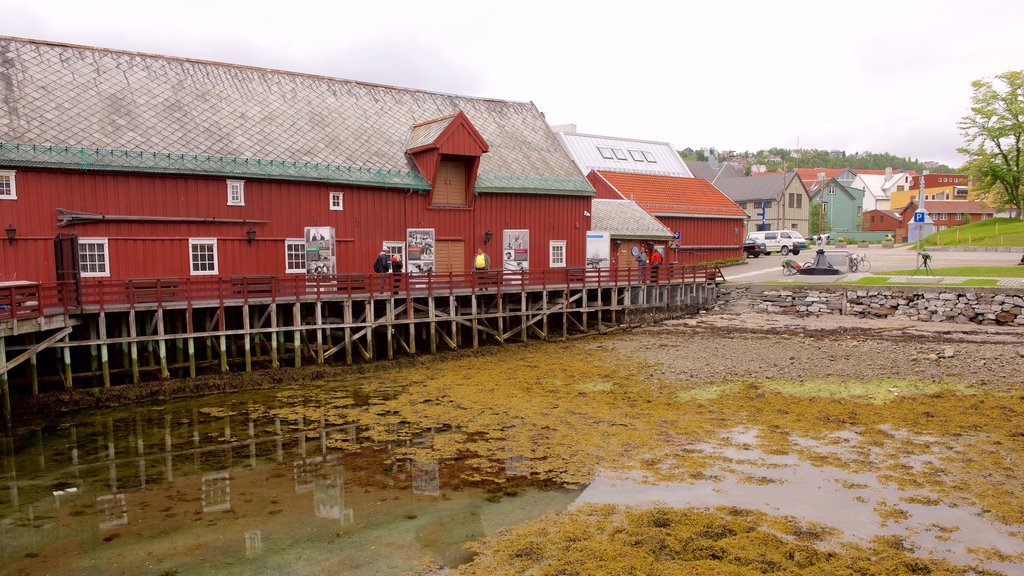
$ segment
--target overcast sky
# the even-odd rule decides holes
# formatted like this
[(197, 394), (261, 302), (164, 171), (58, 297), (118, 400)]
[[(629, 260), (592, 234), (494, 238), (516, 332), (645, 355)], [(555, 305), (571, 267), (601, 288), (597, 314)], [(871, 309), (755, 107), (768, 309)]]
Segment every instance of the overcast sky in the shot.
[(677, 147), (757, 150), (775, 146), (872, 151), (960, 165), (958, 119), (969, 112), (970, 82), (1024, 66), (1020, 41), (1024, 4), (1018, 0), (754, 1), (703, 2), (634, 0), (570, 2), (522, 0), (516, 2), (349, 0), (233, 3), (218, 0), (162, 2), (0, 0), (0, 34), (274, 68), (466, 95), (534, 102), (552, 124), (575, 123), (581, 132), (672, 142)]

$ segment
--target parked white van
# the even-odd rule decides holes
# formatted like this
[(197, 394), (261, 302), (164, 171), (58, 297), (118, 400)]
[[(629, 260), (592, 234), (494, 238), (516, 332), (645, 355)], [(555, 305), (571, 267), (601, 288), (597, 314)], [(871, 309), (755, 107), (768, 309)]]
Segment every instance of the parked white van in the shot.
[(783, 255), (787, 255), (791, 253), (796, 256), (802, 250), (808, 249), (808, 242), (797, 230), (778, 230), (776, 231), (761, 231), (748, 233), (748, 237), (752, 238), (765, 244), (768, 255), (776, 251)]

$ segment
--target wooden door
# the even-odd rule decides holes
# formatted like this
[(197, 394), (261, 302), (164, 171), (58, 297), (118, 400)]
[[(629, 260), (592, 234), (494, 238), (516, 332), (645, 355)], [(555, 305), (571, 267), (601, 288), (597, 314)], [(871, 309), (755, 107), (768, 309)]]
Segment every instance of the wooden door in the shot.
[(433, 188), (433, 205), (443, 205), (466, 206), (466, 165), (460, 162), (447, 160), (442, 160), (439, 165)]
[(71, 307), (78, 307), (80, 303), (81, 282), (78, 235), (73, 233), (61, 233), (54, 239), (55, 271), (62, 302)]
[(459, 273), (466, 271), (465, 254), (465, 243), (461, 240), (442, 240), (436, 242), (435, 249), (435, 273), (442, 274), (446, 274), (450, 272)]

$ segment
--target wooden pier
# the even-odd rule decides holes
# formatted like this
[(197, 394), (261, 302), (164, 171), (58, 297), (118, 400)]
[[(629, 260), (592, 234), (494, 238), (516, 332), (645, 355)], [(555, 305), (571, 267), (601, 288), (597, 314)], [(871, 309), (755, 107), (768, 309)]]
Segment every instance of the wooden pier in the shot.
[(82, 283), (22, 284), (0, 292), (0, 376), (6, 421), (11, 415), (9, 388), (14, 387), (15, 396), (78, 387), (106, 387), (164, 379), (307, 364), (354, 363), (527, 340), (561, 338), (705, 308), (716, 303), (718, 267), (666, 266), (658, 274), (639, 277), (636, 270), (594, 270), (584, 269), (420, 275), (400, 274), (354, 274), (314, 277), (296, 275), (220, 278), (146, 279)]

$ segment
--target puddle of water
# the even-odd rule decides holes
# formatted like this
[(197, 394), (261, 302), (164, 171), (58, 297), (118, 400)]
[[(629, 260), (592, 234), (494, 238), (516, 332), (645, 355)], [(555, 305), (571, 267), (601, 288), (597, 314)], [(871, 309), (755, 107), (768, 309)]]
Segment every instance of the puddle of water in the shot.
[[(375, 443), (364, 437), (361, 427), (276, 417), (267, 410), (247, 411), (250, 400), (274, 407), (275, 397), (267, 393), (217, 397), (218, 409), (202, 410), (208, 399), (74, 417), (64, 422), (17, 430), (0, 437), (0, 574), (297, 574), (401, 574), (428, 558), (444, 566), (455, 566), (470, 559), (462, 544), (567, 506), (579, 491), (521, 488), (515, 496), (497, 497), (459, 480), (465, 469), (452, 462), (422, 462), (401, 456), (402, 450), (432, 442), (433, 434), (410, 433), (407, 439)], [(506, 465), (510, 476), (529, 463), (514, 455)]]
[[(649, 483), (642, 475), (601, 472), (573, 504), (664, 505), (677, 508), (728, 506), (748, 508), (830, 525), (844, 531), (845, 538), (863, 542), (874, 536), (896, 534), (913, 544), (921, 555), (931, 555), (962, 564), (973, 564), (979, 561), (968, 548), (995, 548), (1009, 554), (1024, 554), (1024, 542), (1010, 535), (1007, 527), (988, 521), (977, 508), (913, 503), (900, 499), (910, 497), (913, 501), (930, 503), (935, 499), (924, 493), (902, 491), (897, 486), (881, 484), (873, 473), (852, 472), (829, 466), (815, 466), (794, 455), (770, 455), (756, 448), (756, 430), (745, 428), (727, 432), (722, 437), (729, 442), (738, 442), (740, 446), (703, 444), (691, 447), (724, 458), (726, 463), (709, 471), (709, 479), (684, 483)], [(794, 437), (793, 443), (803, 448), (841, 454), (840, 447)], [(1018, 574), (1024, 573), (1024, 566), (1018, 564), (988, 563), (990, 568)], [(854, 443), (856, 438), (847, 433), (840, 439), (845, 443)], [(931, 463), (931, 457), (914, 460), (922, 465)]]

